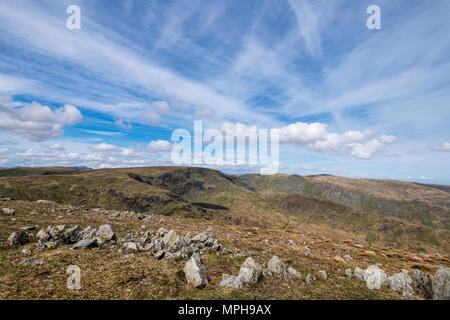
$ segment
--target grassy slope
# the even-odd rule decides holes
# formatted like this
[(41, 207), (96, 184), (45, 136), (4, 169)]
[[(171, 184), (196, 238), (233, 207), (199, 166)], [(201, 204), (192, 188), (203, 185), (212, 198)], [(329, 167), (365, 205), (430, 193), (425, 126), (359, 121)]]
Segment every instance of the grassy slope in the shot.
[[(119, 237), (141, 230), (142, 221), (123, 213), (117, 217), (109, 214), (25, 201), (0, 201), (1, 207), (10, 207), (16, 210), (15, 221), (6, 216), (0, 216), (0, 299), (405, 299), (402, 295), (386, 288), (372, 291), (368, 290), (363, 282), (343, 276), (346, 268), (365, 267), (370, 264), (381, 263), (384, 270), (390, 274), (406, 269), (419, 268), (430, 274), (434, 274), (438, 265), (449, 265), (448, 259), (438, 255), (423, 257), (410, 252), (374, 246), (369, 249), (376, 255), (365, 255), (366, 248), (361, 249), (354, 246), (356, 241), (349, 238), (333, 241), (324, 237), (322, 233), (301, 224), (297, 230), (276, 230), (249, 228), (224, 222), (175, 217), (154, 217), (145, 224), (149, 229), (156, 230), (161, 227), (172, 229), (183, 236), (187, 231), (196, 234), (211, 228), (215, 238), (235, 252), (246, 251), (260, 263), (266, 263), (274, 255), (278, 255), (286, 264), (299, 270), (304, 278), (307, 273), (316, 274), (318, 270), (327, 270), (328, 280), (318, 280), (309, 286), (302, 280), (290, 282), (274, 277), (263, 278), (257, 285), (239, 290), (224, 289), (218, 286), (223, 274), (236, 274), (244, 259), (212, 254), (204, 255), (203, 260), (208, 272), (210, 284), (203, 290), (194, 289), (185, 283), (183, 272), (184, 263), (167, 260), (160, 261), (141, 252), (131, 259), (125, 259), (123, 255), (109, 249), (73, 251), (67, 246), (62, 246), (55, 250), (44, 252), (36, 251), (35, 237), (30, 238), (33, 242), (19, 248), (11, 247), (4, 242), (10, 233), (23, 227), (38, 224), (40, 229), (50, 225), (60, 224), (98, 227), (107, 222), (114, 227)], [(77, 264), (81, 270), (81, 291), (71, 291), (66, 288), (67, 266)], [(45, 264), (40, 266), (21, 266), (23, 257), (20, 252), (24, 247), (31, 249), (35, 258), (46, 258)], [(350, 263), (341, 263), (331, 259), (338, 254), (349, 254), (354, 258)], [(315, 256), (303, 256), (303, 243), (308, 245)], [(288, 238), (293, 240), (299, 245), (287, 245)], [(29, 215), (29, 211), (35, 211), (38, 215)], [(63, 219), (56, 218), (63, 215)]]

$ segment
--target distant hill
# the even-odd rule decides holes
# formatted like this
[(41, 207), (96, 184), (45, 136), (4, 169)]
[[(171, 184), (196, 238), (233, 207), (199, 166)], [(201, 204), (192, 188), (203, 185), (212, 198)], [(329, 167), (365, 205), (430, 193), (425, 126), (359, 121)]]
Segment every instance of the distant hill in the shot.
[(157, 167), (90, 170), (60, 167), (46, 168), (19, 168), (0, 170), (0, 194), (17, 199), (29, 200), (48, 199), (63, 204), (85, 205), (110, 209), (131, 210), (145, 214), (152, 213), (162, 215), (225, 221), (245, 225), (276, 229), (293, 229), (307, 225), (327, 236), (338, 238), (351, 236), (366, 242), (408, 248), (419, 251), (440, 248), (448, 251), (449, 239), (450, 198), (448, 188), (389, 180), (352, 179), (326, 175), (313, 176), (283, 175), (264, 176), (258, 175), (227, 175), (215, 170), (186, 167)]

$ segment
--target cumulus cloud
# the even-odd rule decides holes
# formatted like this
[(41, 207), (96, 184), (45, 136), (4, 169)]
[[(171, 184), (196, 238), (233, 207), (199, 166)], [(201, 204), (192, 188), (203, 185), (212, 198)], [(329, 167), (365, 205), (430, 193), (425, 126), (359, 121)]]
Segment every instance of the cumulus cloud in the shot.
[[(280, 143), (289, 143), (303, 145), (307, 146), (311, 150), (341, 155), (349, 155), (361, 159), (369, 159), (382, 150), (386, 145), (394, 143), (398, 139), (394, 136), (381, 134), (379, 138), (373, 138), (375, 134), (372, 130), (358, 131), (348, 131), (341, 134), (328, 132), (328, 125), (321, 123), (310, 123), (299, 122), (282, 127), (273, 129), (278, 130), (279, 134)], [(237, 136), (242, 135), (248, 136), (257, 133), (257, 128), (254, 126), (249, 126), (239, 123), (224, 123), (220, 128), (222, 132), (228, 131), (229, 133)]]
[(153, 140), (155, 141), (151, 141), (148, 145), (148, 149), (152, 151), (167, 151), (172, 149), (172, 143), (166, 140)]
[(92, 149), (96, 151), (109, 153), (123, 156), (127, 157), (136, 155), (135, 154), (135, 149), (131, 147), (127, 148), (123, 148), (118, 146), (105, 143), (102, 143), (92, 146)]
[(54, 109), (35, 102), (17, 108), (17, 102), (3, 103), (0, 104), (0, 128), (14, 132), (27, 138), (36, 141), (42, 141), (51, 138), (62, 136), (64, 126), (69, 125), (74, 125), (82, 121), (82, 113), (75, 107), (71, 105), (65, 105), (59, 109)]
[(442, 145), (433, 147), (432, 149), (436, 151), (446, 152), (450, 152), (450, 142), (444, 142)]

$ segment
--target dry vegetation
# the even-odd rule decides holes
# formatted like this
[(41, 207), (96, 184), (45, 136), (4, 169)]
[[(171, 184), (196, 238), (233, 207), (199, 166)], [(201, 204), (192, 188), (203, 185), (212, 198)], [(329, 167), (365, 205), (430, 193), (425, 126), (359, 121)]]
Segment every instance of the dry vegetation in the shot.
[[(357, 240), (342, 233), (339, 240), (325, 237), (321, 231), (302, 224), (297, 225), (295, 229), (265, 229), (232, 224), (222, 221), (213, 221), (177, 216), (171, 217), (154, 215), (145, 223), (124, 213), (117, 217), (104, 213), (74, 207), (45, 204), (25, 201), (0, 201), (0, 206), (16, 209), (14, 217), (0, 216), (0, 299), (404, 299), (402, 295), (387, 289), (371, 291), (366, 288), (364, 283), (344, 275), (345, 268), (363, 267), (380, 262), (387, 273), (399, 272), (403, 268), (419, 268), (433, 275), (438, 265), (449, 265), (448, 259), (440, 254), (427, 256), (386, 247), (359, 248), (354, 246)], [(196, 234), (211, 228), (213, 236), (234, 252), (247, 252), (259, 262), (267, 262), (274, 254), (302, 273), (303, 277), (308, 273), (314, 274), (322, 268), (329, 274), (328, 280), (319, 280), (309, 285), (300, 280), (290, 282), (274, 277), (263, 278), (257, 285), (240, 290), (225, 289), (218, 286), (223, 274), (235, 274), (245, 259), (213, 254), (204, 255), (203, 260), (209, 275), (210, 283), (205, 289), (194, 289), (185, 283), (183, 271), (184, 262), (163, 259), (159, 261), (143, 252), (127, 260), (124, 255), (110, 249), (97, 249), (71, 250), (69, 246), (63, 245), (54, 250), (43, 252), (37, 251), (35, 238), (31, 237), (31, 243), (15, 248), (5, 242), (10, 233), (23, 227), (38, 225), (38, 229), (28, 232), (35, 234), (40, 228), (60, 224), (98, 227), (106, 223), (112, 224), (119, 236), (142, 229), (144, 223), (148, 229), (156, 230), (161, 227), (173, 229), (183, 236), (187, 231)], [(78, 265), (82, 272), (82, 289), (78, 291), (66, 289), (67, 267), (73, 264)], [(46, 258), (44, 265), (27, 266), (22, 265), (23, 256), (20, 251), (24, 248), (30, 248), (33, 258)], [(344, 263), (333, 260), (334, 255), (350, 254), (354, 259), (350, 263)], [(304, 244), (308, 245), (314, 256), (304, 257)], [(296, 241), (296, 245), (287, 245), (288, 240)], [(367, 255), (367, 249), (374, 253)], [(37, 215), (29, 215), (34, 210)]]

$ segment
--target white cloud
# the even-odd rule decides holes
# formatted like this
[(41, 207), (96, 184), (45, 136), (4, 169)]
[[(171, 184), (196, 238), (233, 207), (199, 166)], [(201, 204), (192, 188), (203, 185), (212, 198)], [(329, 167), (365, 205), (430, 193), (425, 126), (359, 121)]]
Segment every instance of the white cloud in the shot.
[(14, 132), (31, 140), (40, 141), (61, 136), (65, 125), (74, 125), (82, 121), (82, 113), (75, 107), (70, 105), (66, 105), (57, 109), (51, 109), (50, 107), (34, 102), (30, 104), (26, 104), (22, 107), (17, 107), (17, 102), (13, 102), (7, 103), (3, 102), (0, 106), (0, 128)]
[(450, 152), (450, 142), (444, 142), (442, 145), (433, 147), (432, 149), (436, 151)]
[[(341, 155), (349, 155), (361, 159), (369, 159), (382, 150), (386, 145), (394, 143), (397, 139), (395, 136), (382, 134), (378, 139), (371, 139), (375, 133), (371, 130), (359, 131), (348, 131), (342, 134), (328, 132), (327, 124), (319, 123), (310, 123), (299, 122), (278, 128), (273, 128), (279, 131), (280, 143), (289, 143), (303, 145), (307, 146), (311, 150)], [(232, 134), (237, 136), (242, 135), (248, 136), (252, 134), (257, 134), (257, 126), (249, 126), (239, 123), (225, 123), (219, 128), (225, 133), (227, 129)]]
[(167, 151), (172, 149), (172, 143), (166, 140), (154, 140), (156, 141), (151, 141), (148, 145), (148, 149), (152, 151)]
[(65, 151), (65, 147), (60, 144), (56, 143), (57, 144), (53, 144), (46, 147), (49, 149), (61, 151)]
[(131, 147), (125, 148), (105, 143), (102, 143), (92, 146), (92, 149), (96, 151), (109, 153), (123, 156), (128, 157), (135, 155), (135, 149)]

